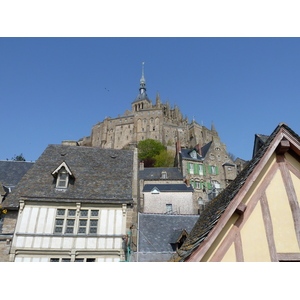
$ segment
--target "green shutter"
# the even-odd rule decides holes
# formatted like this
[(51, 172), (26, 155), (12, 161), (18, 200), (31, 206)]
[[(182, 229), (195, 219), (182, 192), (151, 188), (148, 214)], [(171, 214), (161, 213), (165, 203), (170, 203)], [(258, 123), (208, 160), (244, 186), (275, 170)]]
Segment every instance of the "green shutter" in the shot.
[(190, 174), (190, 163), (187, 163), (187, 173)]
[(209, 181), (207, 184), (209, 190), (211, 190), (212, 189), (211, 184)]
[[(198, 169), (198, 165), (196, 164), (194, 164), (194, 174), (199, 174), (199, 171), (196, 169)], [(198, 171), (198, 172), (197, 173), (197, 171)]]
[(217, 165), (216, 167), (216, 175), (220, 174), (219, 173), (219, 170)]
[(212, 174), (212, 169), (210, 165), (209, 164), (208, 169), (209, 174)]
[(206, 165), (203, 164), (203, 174), (205, 177), (206, 173)]

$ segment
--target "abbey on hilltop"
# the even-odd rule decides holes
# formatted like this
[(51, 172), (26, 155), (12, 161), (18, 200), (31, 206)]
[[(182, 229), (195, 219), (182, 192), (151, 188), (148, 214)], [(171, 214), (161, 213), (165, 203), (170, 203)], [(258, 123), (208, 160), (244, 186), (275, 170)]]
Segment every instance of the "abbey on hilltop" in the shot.
[(154, 139), (160, 141), (166, 146), (170, 146), (175, 147), (175, 142), (179, 141), (182, 148), (191, 148), (198, 144), (204, 145), (210, 142), (215, 136), (218, 140), (218, 134), (213, 124), (211, 130), (193, 121), (189, 123), (188, 118), (184, 117), (177, 106), (171, 107), (168, 101), (162, 104), (159, 94), (157, 94), (155, 104), (150, 100), (146, 92), (146, 81), (144, 75), (144, 62), (142, 68), (142, 75), (140, 81), (139, 93), (131, 104), (131, 110), (126, 110), (123, 115), (115, 118), (108, 117), (102, 121), (93, 126), (91, 136), (85, 137), (78, 141), (79, 145), (84, 146), (88, 146), (104, 148), (123, 149), (135, 148), (138, 142), (147, 139)]

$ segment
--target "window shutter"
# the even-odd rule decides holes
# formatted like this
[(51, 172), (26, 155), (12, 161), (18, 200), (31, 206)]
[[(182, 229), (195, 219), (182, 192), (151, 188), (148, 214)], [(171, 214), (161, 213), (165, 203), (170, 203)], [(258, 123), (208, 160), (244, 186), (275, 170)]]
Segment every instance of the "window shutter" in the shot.
[(203, 164), (203, 174), (205, 177), (206, 173), (206, 165)]
[(216, 175), (219, 175), (219, 170), (217, 165), (216, 168)]
[(199, 168), (198, 170), (198, 165), (196, 164), (194, 164), (194, 174), (199, 174), (199, 170), (198, 172)]
[(190, 173), (190, 163), (187, 163), (187, 169), (188, 167), (187, 171), (189, 175)]
[(209, 190), (213, 189), (211, 187), (211, 183), (209, 181), (207, 184)]
[(209, 164), (208, 169), (209, 174), (212, 174), (212, 169), (210, 165)]

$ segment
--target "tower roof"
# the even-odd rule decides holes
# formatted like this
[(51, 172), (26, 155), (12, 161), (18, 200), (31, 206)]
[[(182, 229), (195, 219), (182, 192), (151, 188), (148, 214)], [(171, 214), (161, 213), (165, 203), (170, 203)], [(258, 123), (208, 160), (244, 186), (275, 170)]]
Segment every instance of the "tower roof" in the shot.
[(150, 101), (146, 93), (146, 81), (144, 75), (144, 61), (142, 64), (142, 76), (140, 80), (140, 86), (139, 90), (140, 92), (133, 102), (133, 103), (136, 102), (143, 100), (145, 100)]

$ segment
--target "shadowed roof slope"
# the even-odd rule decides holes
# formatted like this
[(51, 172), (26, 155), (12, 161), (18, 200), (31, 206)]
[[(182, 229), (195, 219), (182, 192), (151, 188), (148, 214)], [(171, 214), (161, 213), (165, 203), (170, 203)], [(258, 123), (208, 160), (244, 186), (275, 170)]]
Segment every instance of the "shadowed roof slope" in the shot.
[(217, 223), (227, 207), (244, 184), (249, 176), (257, 165), (268, 149), (273, 140), (282, 128), (289, 132), (294, 138), (300, 142), (300, 137), (285, 124), (281, 123), (276, 128), (256, 154), (246, 167), (226, 189), (208, 204), (202, 213), (188, 237), (182, 246), (172, 258), (171, 261), (183, 261), (189, 257), (192, 253), (205, 239)]
[(19, 161), (0, 161), (0, 182), (7, 187), (14, 187), (19, 183), (22, 178), (27, 172), (27, 171), (31, 169), (34, 164), (34, 162)]
[(183, 180), (183, 176), (179, 169), (175, 167), (160, 167), (156, 168), (152, 167), (154, 168), (144, 168), (144, 170), (140, 170), (139, 173), (139, 177), (140, 179), (149, 180), (160, 180), (163, 172), (165, 171), (167, 174), (167, 178), (164, 179), (171, 180)]
[[(91, 147), (85, 147), (58, 145), (49, 145), (38, 159), (33, 167), (23, 178), (14, 192), (7, 197), (3, 204), (6, 208), (19, 206), (19, 201), (21, 197), (37, 201), (41, 200), (54, 201), (64, 200), (65, 201), (87, 201), (106, 202), (109, 200), (113, 202), (123, 201), (132, 202), (133, 155), (133, 151), (128, 150), (103, 149)], [(74, 177), (65, 191), (58, 191), (56, 188), (55, 179), (52, 173), (56, 168), (60, 166), (64, 161), (72, 173)]]

